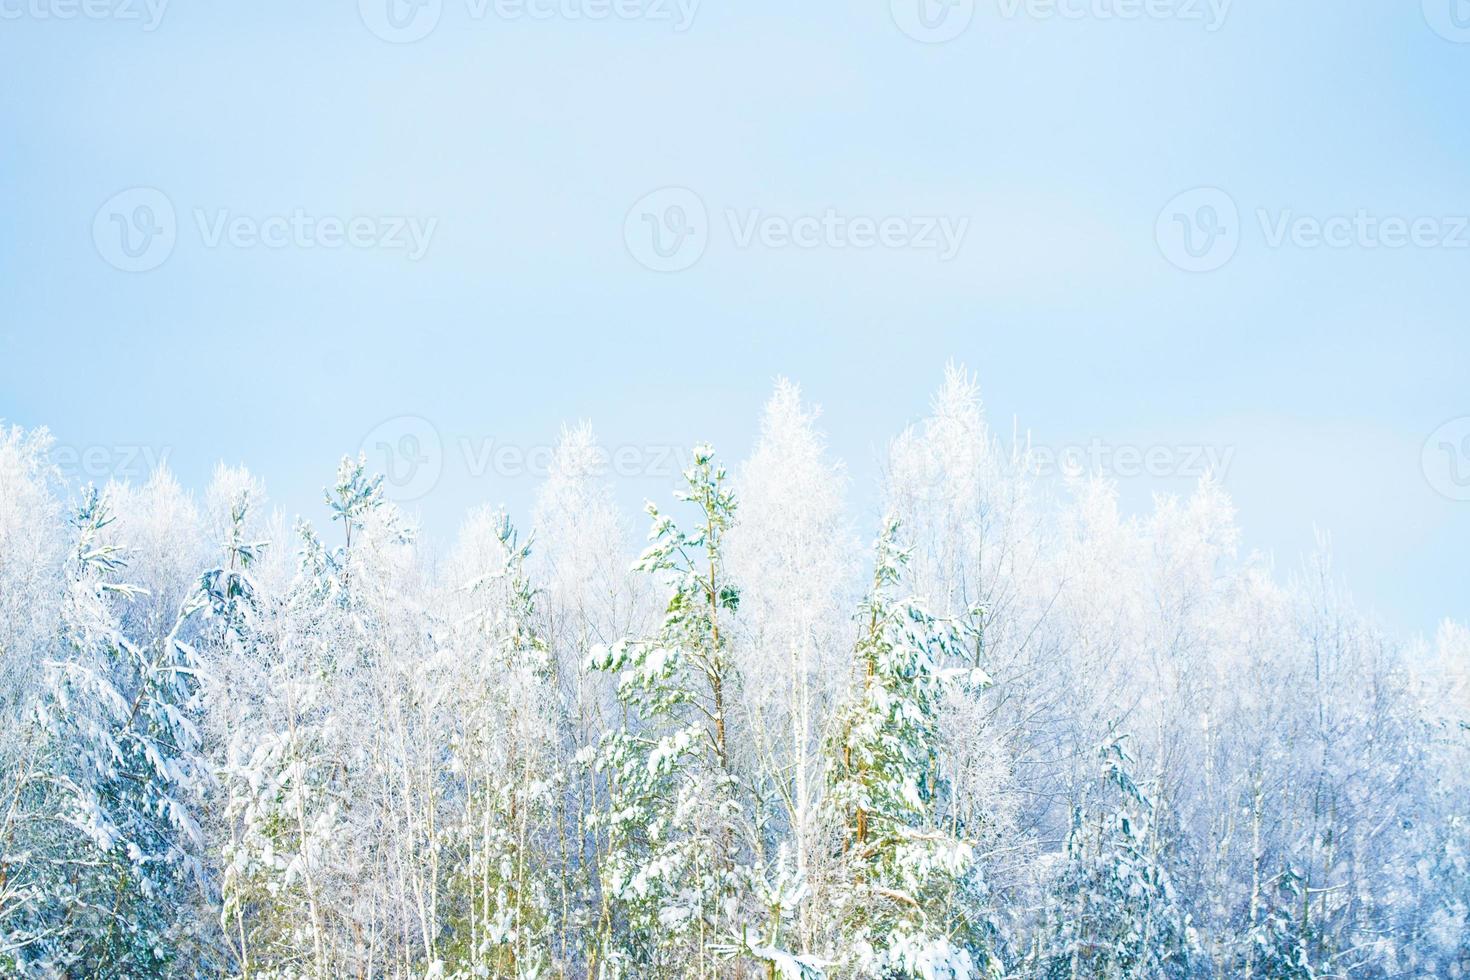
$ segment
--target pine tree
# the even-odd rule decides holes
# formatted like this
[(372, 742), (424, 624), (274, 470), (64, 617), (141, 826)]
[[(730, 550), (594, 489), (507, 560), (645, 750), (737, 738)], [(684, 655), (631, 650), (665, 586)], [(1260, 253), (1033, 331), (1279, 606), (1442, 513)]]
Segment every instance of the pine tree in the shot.
[(1180, 909), (1158, 845), (1153, 803), (1131, 774), (1133, 760), (1126, 750), (1126, 736), (1110, 734), (1100, 747), (1101, 777), (1092, 798), (1074, 807), (1066, 848), (1066, 862), (1050, 912), (1051, 939), (1040, 966), (1047, 977), (1187, 977), (1193, 941), (1187, 915)]
[(746, 871), (739, 863), (736, 838), (739, 809), (731, 751), (728, 713), (736, 682), (728, 648), (728, 618), (738, 609), (739, 593), (725, 578), (721, 541), (732, 522), (736, 504), (710, 448), (697, 447), (679, 498), (696, 506), (701, 522), (688, 534), (650, 503), (651, 544), (634, 567), (668, 582), (671, 590), (662, 624), (653, 636), (594, 650), (589, 668), (618, 674), (617, 689), (626, 724), (602, 737), (595, 756), (594, 769), (605, 777), (608, 803), (593, 825), (603, 838), (599, 871), (603, 905), (591, 960), (595, 976), (713, 976), (718, 969), (715, 959), (737, 935), (737, 888)]
[(936, 752), (941, 703), (950, 685), (988, 683), (981, 671), (946, 668), (944, 662), (959, 653), (960, 638), (953, 625), (933, 618), (916, 599), (894, 597), (908, 555), (899, 547), (897, 521), (888, 519), (877, 543), (873, 586), (860, 611), (861, 634), (855, 649), (855, 687), (833, 721), (825, 810), (844, 859), (845, 886), (839, 893), (832, 958), (868, 977), (969, 978), (994, 973), (1000, 966), (988, 949), (978, 911), (969, 901), (974, 858), (971, 846), (939, 824), (938, 805), (943, 792)]
[[(210, 713), (226, 727), (224, 735), (244, 729), (258, 718), (255, 706), (245, 692), (232, 689), (231, 684), (268, 666), (263, 633), (265, 614), (251, 568), (266, 550), (266, 542), (251, 539), (246, 530), (254, 503), (249, 480), (229, 489), (222, 563), (204, 573), (200, 585), (207, 599), (202, 641), (217, 669), (209, 697)], [(251, 855), (245, 844), (245, 815), (255, 795), (247, 770), (229, 755), (234, 746), (225, 745), (215, 764), (218, 805), (224, 825), (219, 874), (222, 940), (239, 975), (250, 976), (251, 966), (254, 892)]]
[(1320, 974), (1312, 965), (1308, 954), (1309, 942), (1301, 933), (1299, 913), (1307, 894), (1305, 879), (1288, 867), (1270, 881), (1256, 914), (1256, 920), (1250, 923), (1245, 935), (1248, 946), (1243, 976), (1271, 978), (1275, 980), (1312, 980)]
[(37, 909), (56, 936), (40, 966), (45, 970), (82, 970), (94, 977), (164, 973), (189, 932), (195, 894), (204, 884), (200, 856), (204, 845), (196, 814), (209, 775), (200, 750), (195, 650), (184, 638), (185, 625), (201, 605), (197, 594), (191, 595), (163, 641), (145, 647), (133, 643), (119, 628), (117, 607), (140, 593), (115, 577), (126, 567), (125, 557), (103, 534), (113, 519), (104, 496), (89, 486), (73, 522), (77, 537), (62, 618), (63, 658), (51, 664), (46, 720), (53, 750), (51, 780), (62, 828), (53, 841), (59, 862), (37, 899)]

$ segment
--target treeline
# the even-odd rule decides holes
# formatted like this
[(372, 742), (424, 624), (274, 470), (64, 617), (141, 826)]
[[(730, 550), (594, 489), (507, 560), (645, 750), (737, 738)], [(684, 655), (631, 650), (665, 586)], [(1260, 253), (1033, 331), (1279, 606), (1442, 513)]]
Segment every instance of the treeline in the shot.
[(750, 458), (728, 471), (710, 447), (697, 447), (669, 506), (650, 504), (643, 548), (597, 473), (598, 450), (588, 427), (566, 431), (524, 534), (495, 509), (470, 514), (451, 549), (430, 549), (360, 460), (344, 459), (326, 493), (332, 524), (287, 526), (248, 471), (223, 467), (198, 500), (162, 471), (142, 486), (74, 487), (57, 477), (45, 431), (0, 430), (0, 974), (43, 977), (925, 977), (1450, 977), (1470, 974), (1470, 629), (1447, 621), (1432, 641), (1395, 642), (1350, 606), (1321, 556), (1281, 582), (1258, 556), (1239, 556), (1232, 507), (1212, 480), (1138, 518), (1119, 514), (1114, 486), (1095, 475), (1039, 480), (1033, 455), (990, 434), (971, 378), (952, 368), (928, 415), (888, 445), (880, 517), (853, 522), (844, 475), (794, 386), (778, 384)]

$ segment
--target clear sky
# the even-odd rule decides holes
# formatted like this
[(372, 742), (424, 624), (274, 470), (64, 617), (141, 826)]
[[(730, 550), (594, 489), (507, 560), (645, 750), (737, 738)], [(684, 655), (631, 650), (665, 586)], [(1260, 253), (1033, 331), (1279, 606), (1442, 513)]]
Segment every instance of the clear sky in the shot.
[(1470, 7), (1458, 0), (1369, 4), (1275, 0), (877, 0), (864, 4), (627, 0), (392, 0), (212, 4), (139, 0), (0, 0), (0, 419), (52, 428), (79, 473), (134, 475), (151, 453), (197, 488), (217, 459), (249, 463), (285, 508), (312, 513), (337, 456), (364, 444), (425, 448), (439, 477), (408, 486), (430, 534), (446, 537), (469, 504), (500, 501), (524, 517), (535, 488), (535, 455), (567, 421), (590, 418), (607, 445), (631, 447), (617, 481), (630, 506), (672, 484), (662, 449), (709, 439), (733, 459), (746, 454), (773, 378), (789, 375), (822, 407), (833, 450), (850, 463), (857, 507), (870, 507), (881, 446), (924, 409), (950, 357), (977, 372), (993, 423), (1049, 447), (1162, 448), (1163, 477), (1123, 475), (1123, 501), (1139, 508), (1155, 489), (1184, 489), (1195, 446), (1222, 458), (1249, 545), (1291, 569), (1322, 527), (1356, 596), (1405, 633), (1469, 615), (1470, 493), (1470, 228)]

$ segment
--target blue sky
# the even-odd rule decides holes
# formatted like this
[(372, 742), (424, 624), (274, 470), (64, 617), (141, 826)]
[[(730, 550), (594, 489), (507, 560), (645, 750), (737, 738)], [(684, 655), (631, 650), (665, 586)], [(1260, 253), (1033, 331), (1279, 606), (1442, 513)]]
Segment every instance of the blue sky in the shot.
[[(747, 452), (773, 378), (790, 375), (821, 405), (834, 452), (848, 461), (864, 508), (883, 443), (922, 412), (951, 357), (977, 372), (993, 422), (1007, 432), (1014, 417), (1043, 446), (1211, 447), (1231, 455), (1224, 482), (1236, 499), (1247, 542), (1291, 569), (1322, 527), (1355, 594), (1401, 631), (1429, 630), (1445, 614), (1469, 620), (1470, 505), (1455, 477), (1469, 473), (1470, 366), (1464, 286), (1470, 261), (1470, 139), (1463, 103), (1470, 70), (1470, 8), (1454, 0), (1374, 5), (1186, 0), (922, 0), (824, 5), (633, 0), (448, 0), (221, 5), (105, 0), (0, 0), (0, 419), (50, 427), (76, 458), (114, 472), (161, 454), (189, 486), (201, 486), (216, 459), (248, 462), (286, 509), (311, 512), (336, 460), (390, 419), (425, 418), (442, 474), (415, 502), (431, 535), (446, 536), (473, 502), (502, 502), (524, 516), (537, 482), (520, 467), (568, 421), (590, 418), (607, 445), (639, 447), (618, 492), (630, 502), (666, 490), (660, 449), (708, 439), (734, 459)], [(669, 272), (648, 268), (653, 227), (696, 229)], [(1188, 479), (1123, 478), (1130, 508)], [(931, 245), (941, 218), (965, 229), (952, 256)], [(397, 446), (422, 423), (396, 421), (381, 430)], [(889, 218), (890, 244), (870, 241)]]

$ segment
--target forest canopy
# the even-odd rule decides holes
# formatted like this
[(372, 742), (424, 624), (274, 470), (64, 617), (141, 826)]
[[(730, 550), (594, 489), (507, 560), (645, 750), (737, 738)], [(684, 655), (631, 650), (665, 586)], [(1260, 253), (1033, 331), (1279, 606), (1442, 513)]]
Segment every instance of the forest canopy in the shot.
[(1095, 472), (1042, 481), (1033, 454), (991, 433), (972, 377), (951, 367), (927, 415), (887, 444), (877, 516), (854, 519), (847, 478), (796, 386), (778, 382), (744, 462), (697, 446), (674, 490), (634, 523), (615, 505), (588, 425), (566, 429), (525, 527), (493, 507), (468, 514), (451, 549), (431, 550), (361, 458), (342, 458), (326, 490), (330, 523), (288, 522), (247, 470), (222, 466), (198, 497), (161, 468), (140, 485), (79, 486), (60, 478), (45, 430), (0, 429), (0, 975), (44, 977), (1046, 977), (1470, 976), (1470, 628), (1447, 620), (1432, 639), (1397, 639), (1352, 605), (1322, 552), (1287, 576), (1240, 548), (1232, 503), (1213, 477), (1137, 516), (1121, 512), (1116, 486)]

